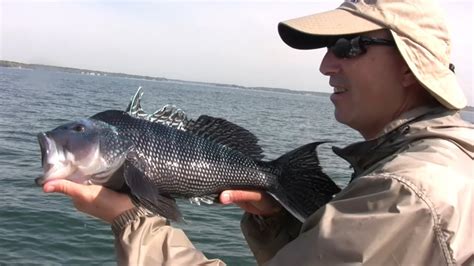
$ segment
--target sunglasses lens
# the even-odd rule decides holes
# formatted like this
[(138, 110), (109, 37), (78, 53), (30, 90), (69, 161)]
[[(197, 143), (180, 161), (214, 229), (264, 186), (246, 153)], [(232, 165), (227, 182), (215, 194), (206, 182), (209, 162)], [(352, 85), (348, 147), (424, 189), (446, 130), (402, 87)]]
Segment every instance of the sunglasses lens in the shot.
[(328, 42), (328, 49), (338, 58), (344, 59), (345, 58), (353, 58), (366, 53), (367, 47), (369, 45), (395, 46), (395, 42), (392, 40), (377, 38), (361, 36), (354, 36), (350, 37), (340, 37), (337, 39), (333, 39)]
[(344, 38), (339, 38), (332, 47), (330, 47), (331, 52), (337, 57), (340, 58), (349, 58), (350, 53), (352, 46), (349, 40), (348, 40)]

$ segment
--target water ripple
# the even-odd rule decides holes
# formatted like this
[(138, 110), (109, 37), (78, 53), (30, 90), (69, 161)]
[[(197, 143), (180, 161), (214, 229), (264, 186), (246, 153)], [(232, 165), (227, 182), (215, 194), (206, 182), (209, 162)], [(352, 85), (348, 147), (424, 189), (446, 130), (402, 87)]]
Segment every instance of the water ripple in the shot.
[[(332, 153), (331, 146), (344, 146), (361, 138), (357, 134), (334, 121), (332, 103), (325, 97), (228, 88), (211, 85), (164, 81), (155, 81), (106, 77), (99, 77), (55, 72), (8, 69), (1, 68), (0, 80), (0, 181), (0, 264), (49, 265), (116, 265), (110, 226), (76, 211), (68, 198), (60, 195), (47, 195), (34, 185), (34, 178), (41, 173), (40, 153), (36, 138), (37, 133), (51, 129), (67, 121), (88, 116), (107, 109), (125, 109), (131, 97), (139, 86), (143, 86), (145, 94), (142, 104), (146, 111), (151, 112), (166, 104), (174, 104), (185, 111), (192, 119), (204, 114), (225, 118), (248, 129), (259, 138), (267, 159), (273, 159), (301, 145), (311, 142), (325, 140), (333, 141), (318, 147), (318, 153), (324, 170), (342, 186), (346, 185), (352, 171), (347, 163)], [(235, 206), (207, 205), (198, 206), (179, 200), (179, 204), (186, 222), (174, 225), (184, 230), (198, 249), (203, 250), (208, 257), (224, 259), (229, 265), (251, 265), (256, 264), (242, 236), (239, 223), (242, 211)]]

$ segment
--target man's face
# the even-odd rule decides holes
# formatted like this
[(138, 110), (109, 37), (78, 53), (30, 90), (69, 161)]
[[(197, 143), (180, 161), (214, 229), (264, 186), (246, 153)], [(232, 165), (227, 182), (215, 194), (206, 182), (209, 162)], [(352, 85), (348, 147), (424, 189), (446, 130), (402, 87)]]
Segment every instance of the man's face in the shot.
[[(329, 49), (323, 59), (320, 68), (321, 73), (330, 77), (329, 84), (334, 88), (334, 92), (331, 96), (331, 100), (335, 106), (335, 116), (336, 120), (357, 130), (367, 139), (375, 137), (385, 126), (402, 112), (407, 98), (406, 88), (402, 85), (402, 81), (408, 69), (400, 54), (395, 46), (368, 45), (366, 53), (353, 58), (346, 59), (336, 57)], [(362, 36), (391, 39), (389, 32), (382, 30), (361, 34)]]

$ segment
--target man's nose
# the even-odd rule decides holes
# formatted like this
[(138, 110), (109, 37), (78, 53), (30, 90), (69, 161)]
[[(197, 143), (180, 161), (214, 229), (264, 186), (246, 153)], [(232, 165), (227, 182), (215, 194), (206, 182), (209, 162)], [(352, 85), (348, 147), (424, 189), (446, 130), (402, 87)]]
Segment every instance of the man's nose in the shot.
[(319, 69), (322, 74), (328, 76), (338, 73), (340, 70), (340, 59), (339, 59), (328, 49), (321, 62)]

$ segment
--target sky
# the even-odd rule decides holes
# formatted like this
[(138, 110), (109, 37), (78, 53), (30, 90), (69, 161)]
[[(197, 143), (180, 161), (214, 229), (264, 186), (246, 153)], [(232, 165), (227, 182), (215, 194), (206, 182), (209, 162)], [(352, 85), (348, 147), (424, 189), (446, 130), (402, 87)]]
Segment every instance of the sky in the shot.
[[(253, 87), (268, 87), (327, 92), (333, 90), (328, 84), (328, 78), (319, 73), (319, 64), (326, 49), (306, 51), (292, 49), (282, 42), (277, 33), (278, 22), (293, 18), (336, 8), (342, 1), (329, 0), (323, 1), (266, 1), (262, 0), (216, 1), (188, 0), (184, 1), (76, 0), (66, 1), (52, 0), (0, 0), (0, 59), (28, 63), (35, 63), (168, 78), (195, 81), (231, 84)], [(455, 65), (458, 79), (467, 96), (469, 105), (474, 107), (473, 68), (473, 45), (474, 5), (472, 0), (439, 0), (445, 13), (453, 44), (452, 61)]]

